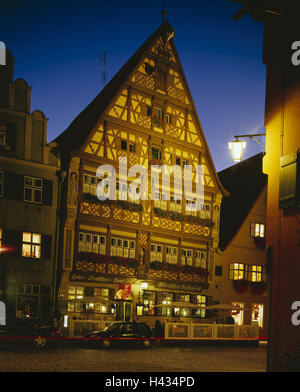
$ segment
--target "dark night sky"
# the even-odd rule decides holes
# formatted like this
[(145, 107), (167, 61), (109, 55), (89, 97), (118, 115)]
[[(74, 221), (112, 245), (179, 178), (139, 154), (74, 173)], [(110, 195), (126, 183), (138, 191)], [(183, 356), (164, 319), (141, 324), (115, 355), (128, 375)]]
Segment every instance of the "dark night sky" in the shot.
[[(261, 24), (247, 16), (236, 22), (231, 17), (241, 6), (228, 0), (178, 0), (126, 1), (64, 0), (22, 1), (12, 0), (5, 2), (0, 0), (0, 41), (4, 41), (15, 57), (15, 79), (19, 77), (24, 78), (32, 88), (32, 110), (41, 109), (49, 119), (48, 126), (48, 141), (50, 141), (65, 129), (79, 112), (95, 97), (103, 86), (102, 78), (103, 66), (99, 58), (107, 51), (107, 80), (111, 79), (123, 64), (161, 23), (161, 11), (164, 7), (167, 11), (167, 18), (175, 30), (176, 34), (175, 42), (194, 100), (215, 165), (218, 171), (232, 164), (228, 144), (236, 134), (257, 133), (264, 131), (265, 67), (262, 62), (262, 47), (263, 29)], [(245, 158), (260, 152), (261, 148), (253, 140), (247, 143)]]

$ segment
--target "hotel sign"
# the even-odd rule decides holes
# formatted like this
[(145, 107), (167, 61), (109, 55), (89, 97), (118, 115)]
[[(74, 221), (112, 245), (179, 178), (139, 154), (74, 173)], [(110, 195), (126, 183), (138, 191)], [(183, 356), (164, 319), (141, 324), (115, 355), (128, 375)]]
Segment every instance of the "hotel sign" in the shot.
[(70, 281), (92, 282), (103, 283), (111, 283), (112, 281), (118, 283), (123, 283), (124, 279), (121, 277), (112, 277), (114, 278), (109, 277), (107, 278), (102, 276), (98, 276), (90, 274), (75, 272), (71, 272), (69, 277)]

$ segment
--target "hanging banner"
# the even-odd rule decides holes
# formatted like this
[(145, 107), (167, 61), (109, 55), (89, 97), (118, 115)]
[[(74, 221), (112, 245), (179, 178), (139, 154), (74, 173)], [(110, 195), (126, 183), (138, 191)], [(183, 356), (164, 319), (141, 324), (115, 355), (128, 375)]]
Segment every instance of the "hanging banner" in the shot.
[(121, 296), (121, 300), (126, 300), (129, 296), (131, 289), (131, 284), (129, 283), (125, 283), (120, 285), (120, 289), (122, 290)]

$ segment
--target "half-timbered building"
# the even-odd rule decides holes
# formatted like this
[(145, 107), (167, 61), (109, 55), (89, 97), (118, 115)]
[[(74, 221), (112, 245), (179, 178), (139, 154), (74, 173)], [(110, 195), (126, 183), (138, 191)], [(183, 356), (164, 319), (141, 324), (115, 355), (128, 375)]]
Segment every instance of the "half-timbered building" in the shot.
[[(58, 306), (64, 316), (65, 326), (74, 326), (74, 320), (96, 320), (104, 324), (114, 320), (144, 320), (152, 326), (156, 320), (204, 320), (207, 316), (204, 306), (215, 300), (219, 292), (212, 283), (214, 278), (214, 255), (219, 239), (219, 217), (221, 200), (226, 193), (218, 178), (198, 116), (174, 43), (174, 30), (166, 20), (160, 27), (150, 36), (96, 97), (51, 144), (60, 156), (62, 167), (67, 173), (64, 192), (62, 237), (61, 242), (61, 274), (59, 279)], [(148, 181), (150, 186), (150, 172), (153, 165), (175, 166), (179, 169), (187, 165), (192, 166), (192, 180), (194, 188), (197, 181), (201, 181), (204, 191), (202, 197), (197, 206), (183, 196), (181, 200), (174, 197), (174, 179), (172, 175), (169, 190), (160, 184), (155, 193), (155, 200), (142, 200), (122, 199), (121, 194), (128, 195), (128, 190), (118, 169), (120, 157), (127, 158), (127, 166), (142, 165), (149, 173)], [(116, 169), (116, 190), (117, 200), (100, 200), (97, 196), (97, 186), (101, 178), (97, 177), (97, 168), (102, 164), (111, 165)], [(195, 172), (198, 164), (203, 168), (200, 176)], [(137, 185), (131, 192), (140, 193)], [(127, 176), (128, 183), (134, 179)]]

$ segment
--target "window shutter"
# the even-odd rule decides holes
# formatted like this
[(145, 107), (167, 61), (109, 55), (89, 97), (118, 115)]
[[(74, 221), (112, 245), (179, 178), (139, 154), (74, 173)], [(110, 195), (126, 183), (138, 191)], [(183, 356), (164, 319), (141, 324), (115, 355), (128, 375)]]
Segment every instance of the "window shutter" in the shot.
[(300, 152), (290, 154), (286, 155), (280, 158), (280, 175), (279, 198), (279, 209), (287, 208), (296, 206), (300, 204), (300, 187), (299, 174), (300, 176), (299, 168)]
[(24, 176), (12, 172), (6, 171), (5, 170), (4, 176), (5, 180), (4, 181), (4, 198), (20, 201), (23, 201), (24, 195)]
[(22, 244), (22, 232), (15, 230), (7, 230), (3, 229), (2, 239), (3, 245), (9, 247), (9, 251), (4, 255), (15, 256), (21, 256)]
[(114, 300), (115, 292), (115, 290), (111, 288), (109, 290), (109, 298), (110, 300)]
[(49, 259), (51, 258), (51, 249), (52, 237), (49, 235), (42, 234), (42, 250), (41, 254), (42, 258)]
[(53, 184), (53, 181), (48, 180), (44, 179), (43, 179), (43, 202), (44, 204), (49, 206), (52, 205)]

